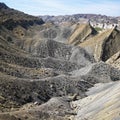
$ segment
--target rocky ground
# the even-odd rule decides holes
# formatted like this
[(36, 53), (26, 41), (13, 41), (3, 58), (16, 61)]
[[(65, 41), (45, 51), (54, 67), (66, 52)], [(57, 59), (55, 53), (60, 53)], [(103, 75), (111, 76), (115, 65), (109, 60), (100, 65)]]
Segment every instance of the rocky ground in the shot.
[[(120, 94), (119, 95), (120, 85), (120, 72), (119, 68), (120, 68), (119, 62), (120, 57), (119, 53), (120, 49), (120, 31), (115, 28), (104, 31), (100, 33), (93, 28), (89, 23), (85, 24), (76, 23), (69, 21), (57, 25), (53, 23), (44, 23), (41, 19), (27, 15), (21, 12), (11, 9), (4, 4), (0, 2), (0, 13), (3, 17), (1, 18), (0, 29), (0, 120), (104, 120), (120, 120), (120, 106), (119, 102)], [(4, 16), (7, 23), (10, 17), (11, 19), (10, 26), (6, 26), (5, 21), (3, 21)], [(21, 18), (26, 24), (21, 24)], [(11, 17), (9, 12), (13, 13)], [(20, 17), (15, 17), (12, 19), (13, 16), (19, 16)], [(24, 21), (22, 18), (24, 15)], [(2, 14), (5, 12), (6, 14)]]

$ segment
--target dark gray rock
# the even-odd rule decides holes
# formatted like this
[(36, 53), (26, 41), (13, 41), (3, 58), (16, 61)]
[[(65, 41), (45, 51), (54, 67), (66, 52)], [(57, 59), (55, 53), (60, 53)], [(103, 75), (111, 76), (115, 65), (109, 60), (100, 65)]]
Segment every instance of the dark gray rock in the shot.
[(120, 80), (120, 72), (119, 70), (114, 68), (107, 64), (103, 62), (98, 62), (100, 63), (95, 63), (83, 68), (79, 70), (75, 70), (77, 71), (73, 72), (73, 75), (77, 76), (81, 76), (81, 78), (91, 83), (104, 82), (102, 83), (107, 82)]

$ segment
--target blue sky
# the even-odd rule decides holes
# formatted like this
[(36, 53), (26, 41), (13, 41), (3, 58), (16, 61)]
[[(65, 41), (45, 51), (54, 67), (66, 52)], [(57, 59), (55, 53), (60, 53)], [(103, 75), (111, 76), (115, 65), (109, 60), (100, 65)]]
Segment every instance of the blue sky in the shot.
[(69, 14), (86, 13), (90, 13), (106, 15), (113, 16), (120, 16), (120, 0), (0, 0), (0, 2), (4, 2), (6, 4), (10, 7), (24, 12), (33, 15), (62, 15)]

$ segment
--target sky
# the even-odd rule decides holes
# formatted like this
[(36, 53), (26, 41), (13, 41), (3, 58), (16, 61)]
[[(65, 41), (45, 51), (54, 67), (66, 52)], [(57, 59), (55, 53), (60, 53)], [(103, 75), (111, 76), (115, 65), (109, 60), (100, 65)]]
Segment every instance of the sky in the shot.
[(91, 14), (99, 14), (111, 16), (120, 16), (120, 0), (0, 0), (0, 2), (3, 2), (10, 7), (24, 12), (28, 14), (37, 16), (38, 15), (68, 15), (82, 13), (82, 14), (86, 13)]

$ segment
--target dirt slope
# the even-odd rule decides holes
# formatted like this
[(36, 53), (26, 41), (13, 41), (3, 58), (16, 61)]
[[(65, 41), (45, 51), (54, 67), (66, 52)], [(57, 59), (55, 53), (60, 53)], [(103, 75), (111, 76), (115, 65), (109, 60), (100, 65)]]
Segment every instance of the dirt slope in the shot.
[(80, 100), (73, 102), (73, 106), (74, 106), (77, 113), (77, 117), (76, 115), (75, 120), (97, 120), (95, 119), (100, 120), (119, 120), (120, 118), (120, 108), (119, 104), (120, 104), (119, 100), (120, 96), (119, 92), (120, 88), (120, 82), (117, 82), (115, 83), (99, 84), (92, 88), (88, 93), (89, 96), (81, 100)]
[(81, 43), (87, 39), (91, 36), (95, 35), (97, 32), (98, 31), (94, 31), (96, 30), (89, 25), (91, 24), (86, 24), (88, 23), (84, 24), (79, 24), (81, 25), (78, 24), (76, 28), (68, 40), (68, 43), (72, 44), (77, 45)]
[(80, 46), (84, 48), (92, 54), (93, 54), (95, 59), (98, 61), (102, 60), (105, 61), (110, 58), (110, 57), (116, 53), (120, 50), (120, 31), (119, 31), (115, 28), (111, 29), (110, 29), (99, 34), (92, 38), (91, 38), (88, 40), (80, 44)]

